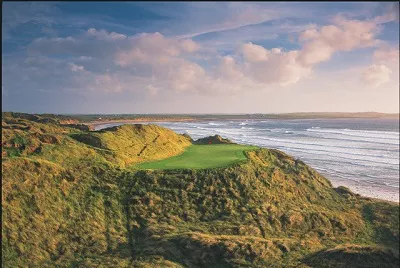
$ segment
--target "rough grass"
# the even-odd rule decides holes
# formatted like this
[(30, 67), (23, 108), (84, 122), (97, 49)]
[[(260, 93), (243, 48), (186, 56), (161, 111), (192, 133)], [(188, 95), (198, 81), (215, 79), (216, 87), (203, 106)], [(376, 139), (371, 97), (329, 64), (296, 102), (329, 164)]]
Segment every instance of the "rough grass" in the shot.
[(71, 134), (71, 137), (83, 143), (101, 150), (100, 152), (109, 160), (122, 166), (140, 162), (164, 159), (182, 153), (187, 146), (191, 145), (190, 139), (184, 135), (180, 135), (170, 130), (152, 124), (146, 125), (134, 124), (136, 125), (124, 125), (105, 129), (98, 131)]
[(164, 160), (142, 163), (134, 167), (136, 168), (141, 169), (198, 169), (222, 167), (243, 161), (247, 159), (244, 151), (254, 150), (258, 148), (254, 146), (248, 146), (233, 144), (213, 144), (209, 145), (192, 145), (186, 148), (186, 150), (181, 154)]
[(399, 222), (399, 204), (358, 197), (345, 188), (334, 189), (329, 181), (305, 164), (277, 150), (257, 149), (246, 152), (248, 159), (225, 167), (196, 169), (136, 170), (124, 168), (124, 160), (135, 160), (130, 145), (135, 146), (154, 141), (158, 132), (164, 141), (156, 146), (148, 146), (147, 160), (167, 158), (170, 153), (180, 154), (191, 144), (189, 138), (160, 127), (151, 126), (114, 128), (101, 132), (87, 132), (61, 126), (50, 122), (40, 123), (36, 117), (23, 116), (25, 118), (12, 117), (2, 121), (3, 146), (2, 169), (2, 267), (310, 267), (392, 267), (398, 266)]
[(382, 268), (394, 268), (399, 267), (400, 264), (398, 256), (396, 253), (383, 247), (377, 246), (365, 246), (346, 244), (335, 247), (334, 249), (322, 250), (305, 258), (304, 262), (312, 267), (342, 268), (348, 267), (361, 268), (373, 268), (377, 267)]

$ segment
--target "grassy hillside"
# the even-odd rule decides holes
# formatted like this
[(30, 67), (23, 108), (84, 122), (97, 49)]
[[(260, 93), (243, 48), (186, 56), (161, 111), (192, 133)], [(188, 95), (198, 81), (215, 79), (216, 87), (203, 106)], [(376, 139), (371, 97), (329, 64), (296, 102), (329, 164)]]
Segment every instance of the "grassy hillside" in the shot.
[(182, 153), (187, 146), (191, 145), (190, 139), (185, 136), (177, 134), (171, 130), (154, 125), (146, 125), (136, 124), (134, 125), (125, 125), (109, 128), (94, 132), (80, 133), (76, 133), (69, 135), (74, 139), (102, 151), (107, 155), (107, 153), (112, 154), (112, 159), (123, 165), (148, 161), (163, 159)]
[[(330, 182), (304, 163), (276, 150), (258, 149), (246, 152), (247, 160), (219, 168), (160, 170), (135, 170), (127, 167), (145, 160), (151, 161), (181, 154), (185, 149), (196, 148), (187, 137), (157, 126), (123, 126), (96, 132), (88, 132), (54, 123), (43, 123), (25, 116), (2, 119), (2, 267), (397, 267), (399, 263), (399, 204), (360, 197), (343, 187), (332, 188)], [(141, 160), (137, 154), (143, 155)]]

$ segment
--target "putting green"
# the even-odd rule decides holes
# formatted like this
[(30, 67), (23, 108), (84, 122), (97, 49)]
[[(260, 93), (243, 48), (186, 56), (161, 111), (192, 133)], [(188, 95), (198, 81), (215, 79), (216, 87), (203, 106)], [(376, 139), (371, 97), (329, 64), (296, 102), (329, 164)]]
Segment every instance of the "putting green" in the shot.
[(247, 159), (244, 151), (254, 150), (259, 147), (233, 144), (214, 144), (212, 145), (192, 145), (186, 148), (186, 150), (182, 154), (162, 160), (142, 163), (135, 166), (135, 168), (144, 169), (193, 169), (212, 168), (225, 166), (242, 161)]

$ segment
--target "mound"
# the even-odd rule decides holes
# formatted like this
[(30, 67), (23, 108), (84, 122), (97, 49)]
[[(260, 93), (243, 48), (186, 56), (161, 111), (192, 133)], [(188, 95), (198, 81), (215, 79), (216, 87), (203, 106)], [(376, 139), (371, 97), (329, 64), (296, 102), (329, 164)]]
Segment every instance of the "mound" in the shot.
[(120, 164), (124, 165), (148, 161), (163, 159), (182, 153), (187, 146), (191, 145), (190, 139), (185, 136), (176, 133), (168, 129), (151, 124), (149, 125), (136, 124), (134, 125), (125, 125), (103, 129), (99, 131), (71, 134), (70, 136), (76, 140), (91, 146), (109, 151), (113, 154), (113, 158), (109, 158), (110, 161), (115, 161)]
[(198, 145), (205, 144), (222, 144), (226, 143), (228, 144), (232, 144), (233, 142), (228, 139), (225, 139), (223, 138), (219, 135), (215, 135), (213, 136), (207, 137), (199, 139), (193, 142), (195, 144), (200, 144)]

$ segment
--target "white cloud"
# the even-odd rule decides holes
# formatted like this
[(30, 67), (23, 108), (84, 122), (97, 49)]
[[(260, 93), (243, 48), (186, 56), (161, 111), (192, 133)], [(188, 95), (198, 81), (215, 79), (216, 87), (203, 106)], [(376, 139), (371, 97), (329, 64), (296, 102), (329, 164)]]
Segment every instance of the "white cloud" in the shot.
[(299, 41), (303, 43), (303, 47), (299, 59), (302, 64), (311, 66), (321, 62), (329, 60), (336, 51), (350, 51), (354, 49), (375, 46), (380, 42), (375, 37), (378, 32), (378, 26), (376, 22), (372, 20), (366, 20), (362, 21), (358, 20), (349, 20), (339, 16), (334, 19), (334, 25), (329, 25), (321, 27), (318, 29), (309, 29), (300, 34)]
[(399, 80), (399, 49), (394, 47), (389, 46), (384, 44), (376, 50), (375, 50), (373, 54), (373, 58), (374, 64), (366, 68), (362, 73), (362, 80), (367, 84), (374, 86), (379, 86), (388, 82), (391, 80), (396, 81), (398, 86)]
[(180, 45), (183, 51), (190, 53), (194, 52), (200, 49), (200, 45), (193, 41), (194, 40), (189, 39), (185, 39), (185, 40), (180, 41)]
[(373, 86), (379, 86), (389, 81), (390, 79), (390, 75), (392, 72), (386, 65), (382, 64), (373, 64), (364, 71), (363, 74), (362, 79), (363, 77), (364, 82)]
[[(283, 86), (293, 84), (299, 81), (300, 79), (305, 78), (311, 74), (311, 67), (300, 65), (298, 62), (299, 51), (294, 50), (285, 52), (278, 48), (275, 48), (268, 50), (258, 46), (246, 46), (247, 60), (244, 64), (244, 71), (246, 75), (253, 77), (256, 81), (267, 84), (272, 83), (277, 83)], [(247, 56), (252, 55), (250, 58)]]
[(204, 87), (203, 83), (208, 79), (205, 71), (202, 67), (195, 63), (183, 60), (177, 60), (167, 69), (160, 70), (163, 72), (166, 71), (166, 80), (172, 90), (180, 92), (185, 91), (193, 91), (197, 92), (202, 90)]
[(75, 63), (69, 63), (70, 70), (74, 72), (84, 72), (85, 70), (83, 66), (74, 64)]
[(157, 32), (150, 34), (142, 34), (138, 36), (131, 37), (129, 41), (129, 46), (127, 49), (119, 51), (116, 55), (115, 63), (121, 66), (126, 66), (137, 63), (154, 64), (168, 64), (171, 59), (186, 53), (192, 53), (198, 50), (201, 47), (193, 41), (188, 39), (182, 40), (170, 39)]
[(231, 80), (237, 80), (243, 78), (244, 75), (240, 67), (232, 56), (225, 56), (221, 58), (221, 61), (218, 67), (218, 75), (219, 75), (223, 78)]
[(123, 40), (127, 38), (127, 36), (125, 35), (113, 32), (110, 33), (104, 30), (97, 30), (94, 28), (90, 28), (89, 30), (88, 28), (87, 35), (90, 36), (95, 37), (99, 39), (108, 40)]
[(379, 41), (375, 37), (378, 32), (378, 24), (373, 20), (359, 21), (361, 20), (349, 20), (337, 15), (333, 21), (335, 25), (329, 25), (318, 28), (312, 28), (304, 31), (298, 36), (302, 46), (300, 50), (283, 51), (279, 48), (268, 49), (250, 42), (242, 45), (239, 51), (243, 56), (244, 61), (241, 68), (246, 75), (255, 79), (256, 81), (267, 84), (272, 83), (277, 83), (284, 86), (296, 83), (302, 79), (309, 77), (312, 72), (312, 68), (317, 64), (329, 60), (336, 51), (350, 51), (358, 48), (369, 47), (379, 44)]
[(241, 50), (242, 54), (243, 54), (246, 61), (251, 62), (256, 62), (263, 61), (267, 60), (268, 56), (268, 51), (261, 46), (253, 44), (251, 42), (243, 45), (242, 44)]

